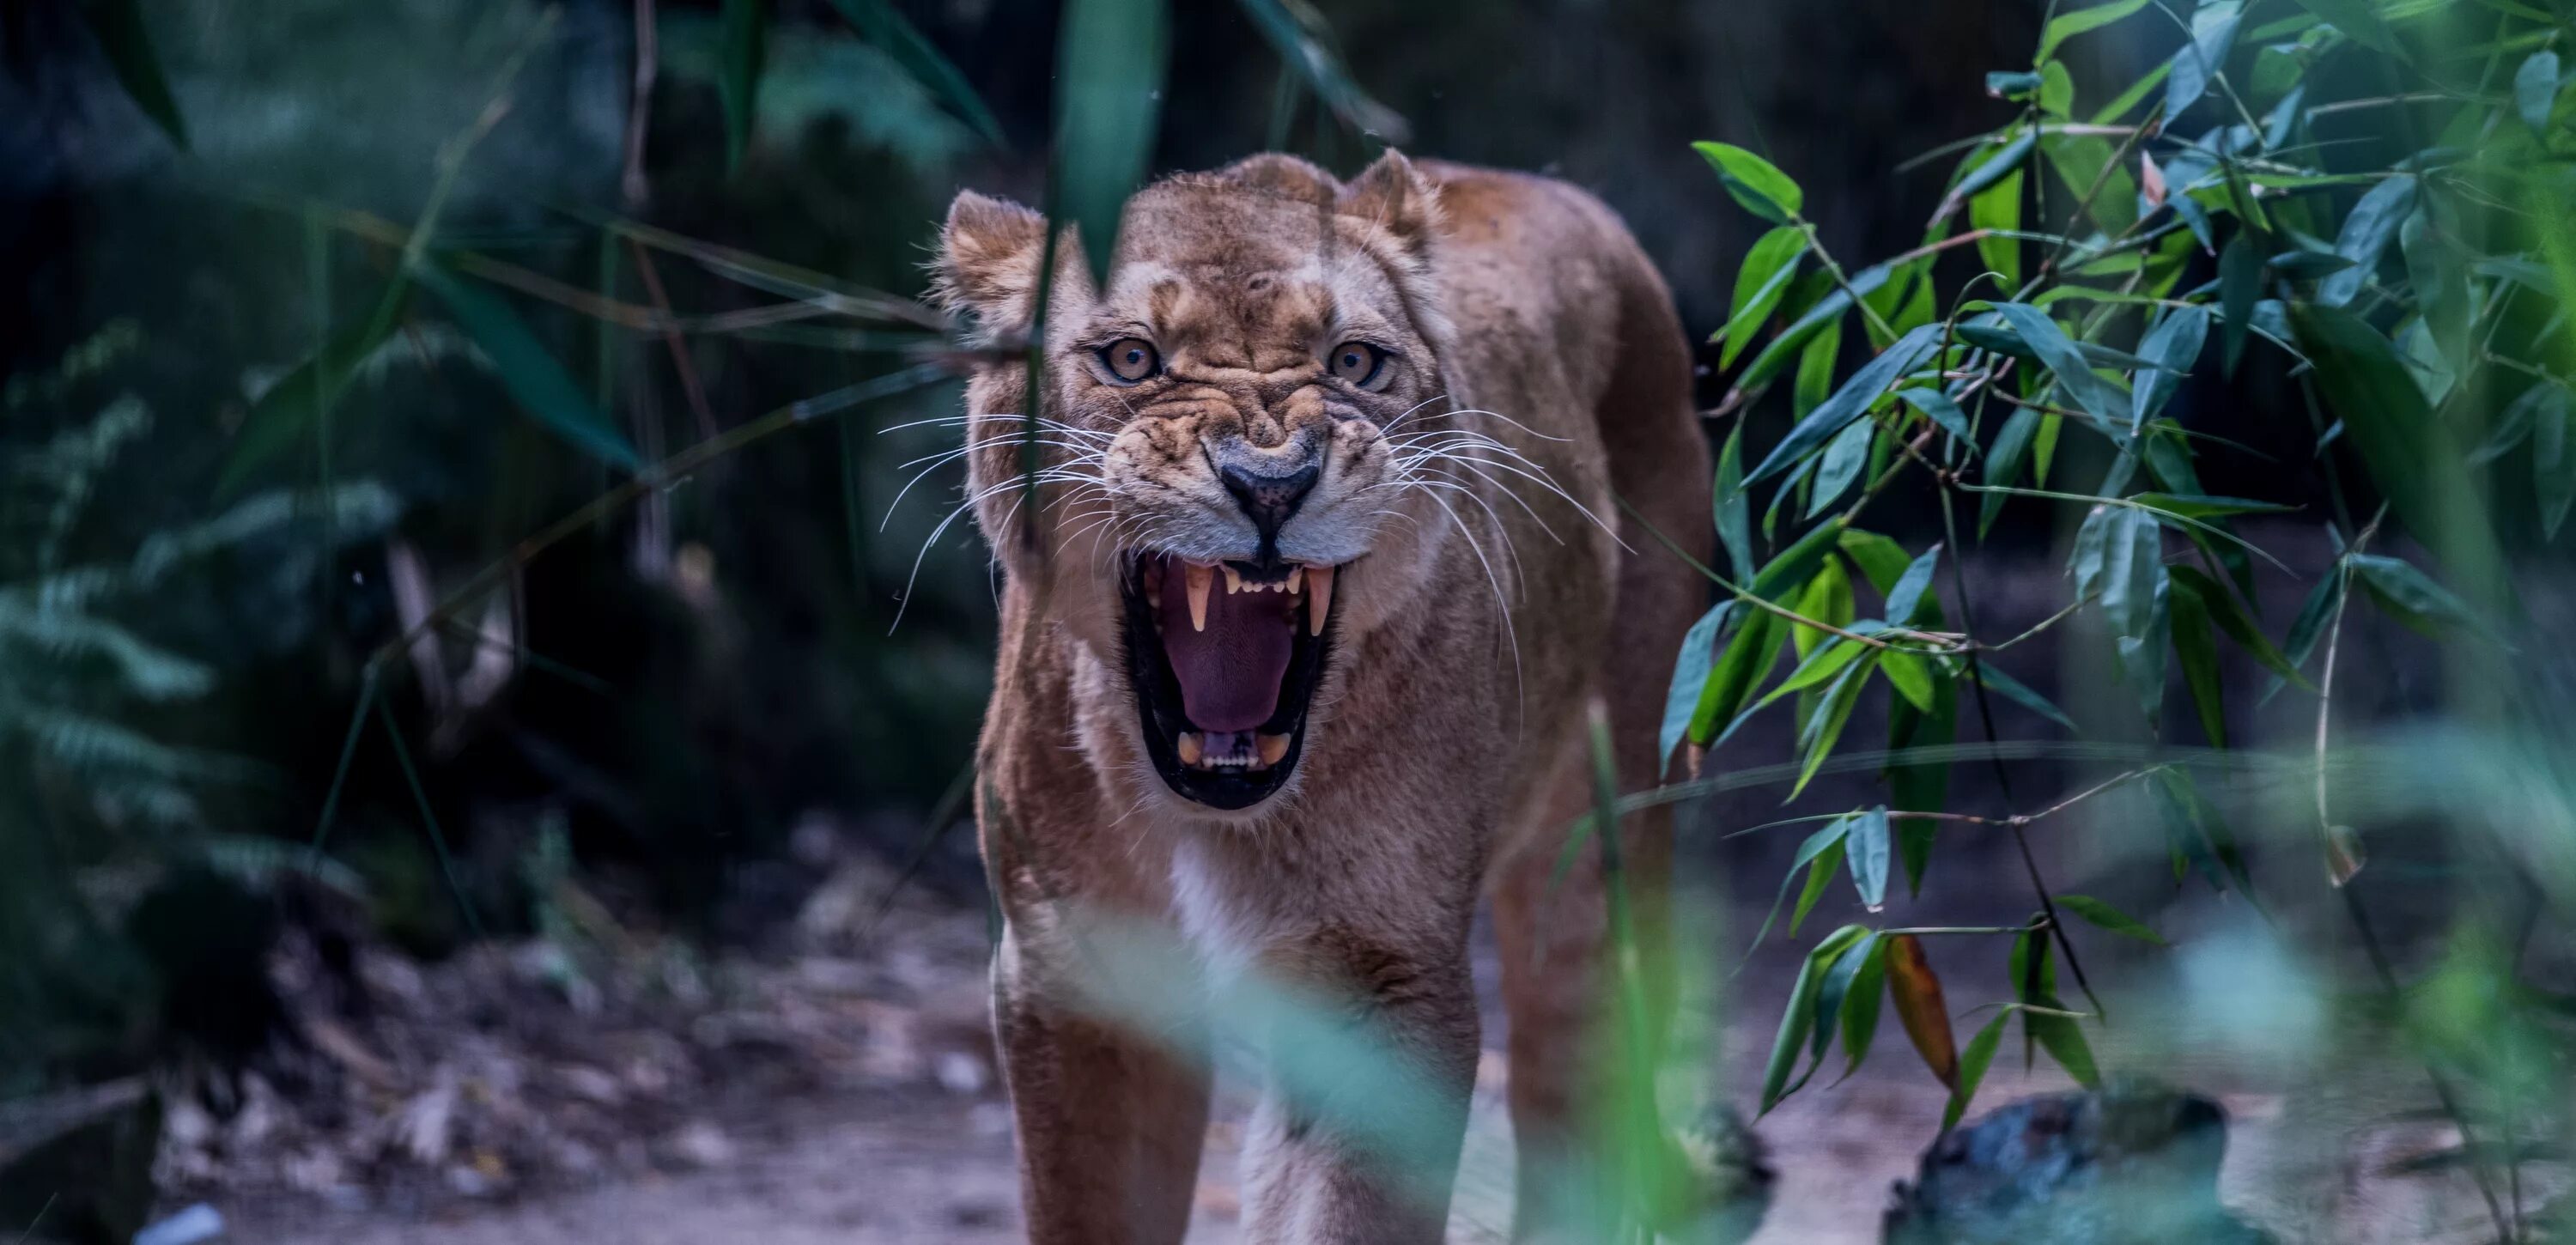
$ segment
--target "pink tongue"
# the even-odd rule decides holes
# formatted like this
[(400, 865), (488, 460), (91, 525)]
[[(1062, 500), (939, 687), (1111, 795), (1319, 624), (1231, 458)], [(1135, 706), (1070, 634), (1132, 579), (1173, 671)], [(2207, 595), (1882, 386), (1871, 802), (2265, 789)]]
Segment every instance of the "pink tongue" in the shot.
[(1268, 721), (1274, 712), (1291, 655), (1294, 620), (1291, 607), (1303, 600), (1278, 591), (1226, 593), (1223, 570), (1218, 571), (1209, 596), (1205, 630), (1194, 630), (1190, 616), (1184, 564), (1178, 559), (1165, 559), (1161, 591), (1163, 642), (1168, 660), (1181, 688), (1184, 708), (1192, 724), (1203, 731), (1251, 731)]

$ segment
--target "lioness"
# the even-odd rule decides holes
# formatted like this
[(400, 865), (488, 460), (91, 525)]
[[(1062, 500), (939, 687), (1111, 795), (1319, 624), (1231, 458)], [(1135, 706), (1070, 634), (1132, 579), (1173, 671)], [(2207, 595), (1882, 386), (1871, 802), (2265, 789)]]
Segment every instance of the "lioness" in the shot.
[[(942, 295), (997, 343), (1023, 334), (1045, 289), (1043, 396), (1030, 423), (1023, 365), (988, 365), (967, 387), (965, 456), (977, 519), (1004, 571), (1001, 656), (981, 744), (980, 843), (1006, 924), (993, 975), (996, 1036), (1018, 1124), (1031, 1239), (1097, 1245), (1179, 1241), (1189, 1220), (1209, 1102), (1209, 1068), (1163, 1021), (1127, 1025), (1088, 1002), (1082, 911), (1162, 924), (1194, 952), (1168, 991), (1192, 994), (1247, 972), (1313, 989), (1431, 1088), (1436, 1180), (1401, 1179), (1351, 1120), (1271, 1081), (1250, 1134), (1243, 1234), (1248, 1241), (1437, 1241), (1481, 1046), (1468, 947), (1473, 906), (1490, 888), (1509, 1019), (1509, 1082), (1524, 1232), (1540, 1220), (1596, 1095), (1595, 1016), (1604, 1013), (1604, 898), (1592, 856), (1552, 884), (1562, 834), (1591, 804), (1586, 700), (1607, 701), (1622, 774), (1650, 778), (1671, 657), (1707, 586), (1619, 508), (1622, 500), (1699, 559), (1708, 556), (1710, 460), (1689, 401), (1691, 362), (1665, 287), (1618, 219), (1587, 193), (1542, 177), (1409, 160), (1391, 151), (1346, 186), (1307, 162), (1274, 154), (1152, 185), (1127, 203), (1106, 288), (1097, 288), (1071, 230), (1050, 251), (1038, 213), (967, 191), (952, 204), (936, 269)], [(1660, 937), (1669, 833), (1642, 817), (1622, 837), (1645, 938)]]

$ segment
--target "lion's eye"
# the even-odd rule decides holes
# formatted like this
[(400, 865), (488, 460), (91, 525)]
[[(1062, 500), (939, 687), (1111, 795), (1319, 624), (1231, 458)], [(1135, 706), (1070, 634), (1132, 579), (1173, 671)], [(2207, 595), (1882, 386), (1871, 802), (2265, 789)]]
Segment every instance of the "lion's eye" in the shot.
[(1160, 367), (1159, 354), (1151, 344), (1139, 338), (1130, 337), (1117, 340), (1100, 350), (1099, 356), (1103, 365), (1120, 381), (1131, 384), (1139, 382), (1156, 374)]
[(1384, 377), (1385, 352), (1364, 342), (1348, 341), (1334, 348), (1329, 358), (1329, 368), (1336, 378), (1363, 388), (1373, 388)]

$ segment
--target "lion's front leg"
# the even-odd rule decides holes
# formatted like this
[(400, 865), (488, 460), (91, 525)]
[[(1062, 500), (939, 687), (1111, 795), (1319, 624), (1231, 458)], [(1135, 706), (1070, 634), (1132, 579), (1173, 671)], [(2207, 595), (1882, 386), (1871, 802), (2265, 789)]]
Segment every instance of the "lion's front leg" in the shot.
[(1268, 1035), (1268, 1081), (1251, 1129), (1244, 1240), (1253, 1245), (1417, 1245), (1441, 1241), (1479, 1052), (1478, 1018), (1462, 930), (1454, 945), (1397, 949), (1364, 937), (1329, 930), (1295, 951), (1291, 977), (1315, 983), (1318, 998), (1348, 1001), (1344, 1014), (1316, 1016), (1311, 1008), (1294, 1008)]
[(1082, 970), (1080, 950), (1015, 927), (1004, 938), (993, 967), (995, 1035), (1017, 1124), (1025, 1216), (1032, 1245), (1098, 1245), (1109, 1242), (1178, 1245), (1188, 1228), (1208, 1111), (1209, 1071), (1206, 1062), (1067, 1004), (1084, 985), (1072, 976)]

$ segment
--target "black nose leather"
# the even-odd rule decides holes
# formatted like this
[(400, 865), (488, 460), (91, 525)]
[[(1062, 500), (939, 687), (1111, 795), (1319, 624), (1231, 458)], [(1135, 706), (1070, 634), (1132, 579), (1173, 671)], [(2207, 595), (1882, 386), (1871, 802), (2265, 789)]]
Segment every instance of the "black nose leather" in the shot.
[(1230, 464), (1220, 472), (1223, 483), (1258, 530), (1265, 551), (1274, 546), (1277, 532), (1295, 513), (1318, 479), (1319, 468), (1310, 464), (1288, 475), (1260, 475)]

